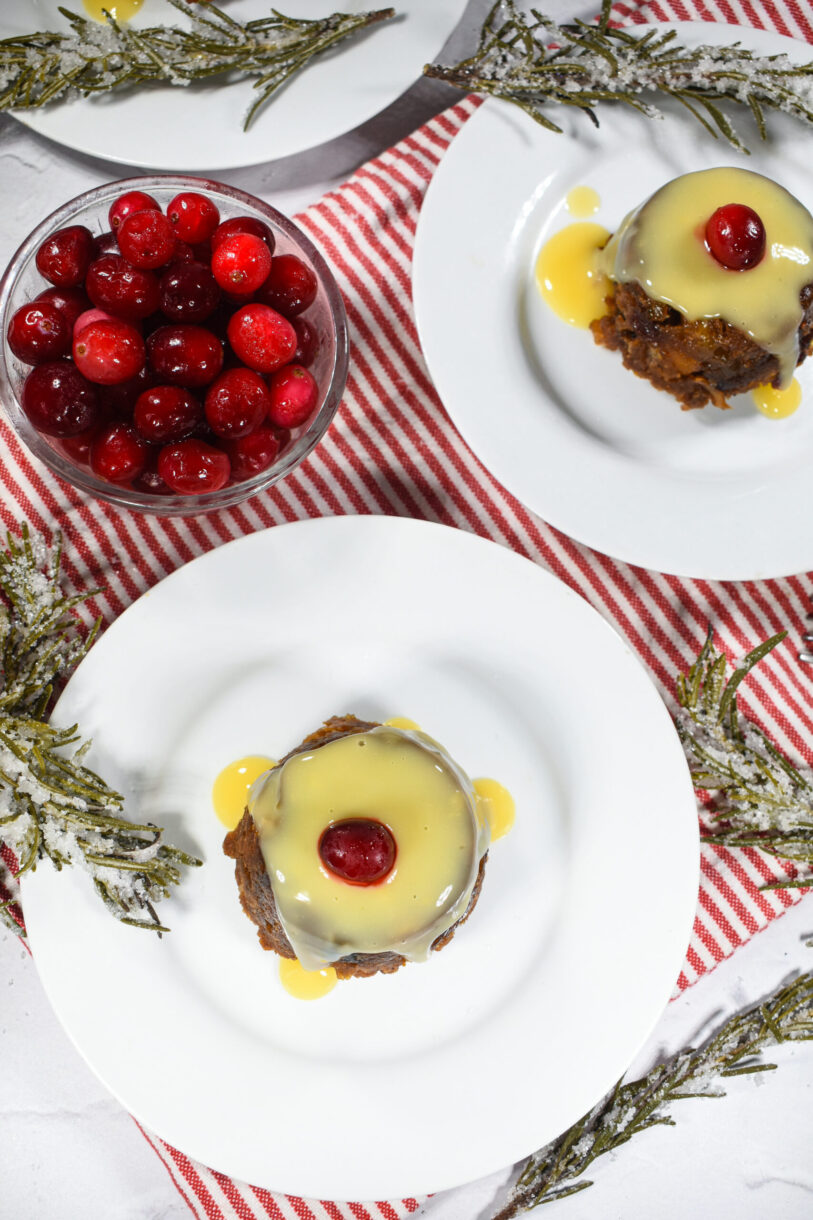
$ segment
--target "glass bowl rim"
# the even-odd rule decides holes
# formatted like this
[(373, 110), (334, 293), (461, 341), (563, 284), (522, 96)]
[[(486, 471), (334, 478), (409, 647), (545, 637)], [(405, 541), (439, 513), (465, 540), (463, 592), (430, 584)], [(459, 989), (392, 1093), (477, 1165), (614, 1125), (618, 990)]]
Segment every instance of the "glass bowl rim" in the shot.
[[(349, 336), (344, 302), (330, 266), (306, 233), (283, 213), (261, 199), (237, 187), (197, 175), (153, 174), (114, 180), (95, 187), (68, 200), (44, 218), (23, 241), (12, 256), (0, 280), (0, 402), (7, 420), (21, 444), (54, 474), (76, 490), (121, 508), (163, 516), (194, 516), (240, 504), (284, 478), (304, 460), (323, 437), (341, 403), (349, 367)], [(162, 496), (103, 481), (59, 454), (27, 421), (12, 382), (7, 355), (7, 332), (12, 292), (22, 270), (30, 264), (43, 240), (51, 233), (72, 223), (81, 223), (80, 215), (129, 190), (203, 191), (258, 212), (308, 258), (326, 295), (334, 338), (334, 360), (322, 405), (306, 430), (285, 452), (282, 460), (249, 479), (230, 484), (220, 490), (199, 495)], [(5, 400), (15, 402), (19, 420), (13, 417)]]

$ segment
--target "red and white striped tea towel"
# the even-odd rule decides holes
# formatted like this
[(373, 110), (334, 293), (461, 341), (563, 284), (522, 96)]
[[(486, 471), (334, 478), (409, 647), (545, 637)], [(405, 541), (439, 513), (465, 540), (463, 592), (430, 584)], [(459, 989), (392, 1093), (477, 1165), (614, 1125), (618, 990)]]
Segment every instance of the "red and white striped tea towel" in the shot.
[[(810, 576), (740, 584), (680, 579), (625, 565), (577, 544), (530, 513), (490, 476), (460, 439), (436, 395), (419, 348), (411, 302), (411, 263), (418, 215), (428, 183), (445, 149), (478, 104), (469, 98), (360, 169), (353, 178), (297, 218), (331, 261), (346, 300), (352, 340), (351, 369), (343, 405), (326, 438), (305, 464), (278, 486), (235, 509), (181, 521), (134, 515), (84, 498), (35, 465), (0, 419), (4, 458), (0, 471), (0, 518), (12, 529), (22, 516), (44, 534), (63, 531), (65, 574), (78, 589), (104, 588), (89, 608), (109, 623), (125, 606), (180, 564), (230, 539), (290, 520), (332, 514), (379, 513), (427, 518), (481, 534), (514, 549), (555, 573), (609, 619), (646, 665), (669, 704), (677, 677), (699, 653), (709, 622), (729, 654), (739, 656), (779, 629), (801, 625), (809, 606)], [(778, 875), (776, 865), (757, 852), (703, 848), (700, 895), (693, 937), (677, 987), (684, 989), (802, 896), (797, 892), (761, 892), (758, 885)], [(209, 1220), (401, 1220), (421, 1206), (416, 1199), (362, 1205), (293, 1199), (233, 1181), (191, 1160), (145, 1132), (194, 1213)], [(793, 639), (787, 639), (749, 680), (741, 703), (783, 749), (813, 764), (813, 673), (797, 664)], [(813, 41), (813, 11), (794, 0), (649, 0), (639, 4), (616, 3), (613, 14), (621, 21), (696, 19), (748, 24)]]

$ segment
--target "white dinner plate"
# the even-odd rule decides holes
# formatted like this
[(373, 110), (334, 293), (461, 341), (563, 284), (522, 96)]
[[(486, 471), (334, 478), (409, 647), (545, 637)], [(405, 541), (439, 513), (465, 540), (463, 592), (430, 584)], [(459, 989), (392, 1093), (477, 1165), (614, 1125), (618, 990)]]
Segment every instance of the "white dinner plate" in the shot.
[[(277, 94), (254, 119), (247, 132), (242, 131), (244, 117), (255, 96), (250, 78), (225, 85), (209, 83), (179, 88), (155, 86), (57, 104), (43, 109), (13, 112), (21, 122), (62, 145), (115, 162), (173, 172), (226, 169), (264, 163), (311, 148), (351, 130), (389, 105), (421, 75), (424, 64), (435, 57), (461, 18), (467, 0), (399, 0), (397, 20), (373, 26), (310, 65)], [(272, 0), (224, 0), (223, 11), (243, 21), (269, 16), (273, 7), (292, 17), (322, 18), (338, 10), (353, 13), (386, 6), (369, 0), (291, 0), (273, 5)], [(40, 28), (70, 30), (56, 0), (33, 0), (27, 5), (0, 0), (0, 38)], [(145, 0), (131, 27), (187, 24), (185, 17), (164, 0)], [(71, 0), (63, 6), (85, 16), (82, 0)]]
[[(676, 400), (624, 369), (619, 355), (596, 346), (589, 332), (565, 324), (544, 303), (533, 281), (539, 250), (552, 233), (575, 220), (566, 210), (566, 197), (573, 186), (592, 186), (602, 202), (593, 219), (612, 231), (629, 211), (676, 174), (719, 165), (741, 165), (776, 179), (813, 209), (813, 172), (809, 130), (785, 116), (769, 116), (770, 142), (762, 145), (744, 110), (734, 119), (754, 150), (750, 158), (711, 138), (681, 107), (659, 123), (623, 107), (599, 106), (599, 130), (579, 113), (550, 112), (565, 134), (547, 132), (514, 106), (490, 100), (468, 121), (441, 161), (422, 208), (415, 253), (414, 296), (421, 344), (442, 401), (472, 449), (500, 481), (538, 515), (579, 541), (630, 563), (685, 576), (724, 579), (753, 579), (790, 574), (813, 567), (813, 359), (797, 370), (804, 396), (802, 407), (788, 420), (771, 420), (758, 413), (749, 396), (739, 396), (730, 412), (712, 407), (684, 413)], [(786, 53), (795, 60), (810, 60), (810, 47), (775, 35), (701, 23), (676, 25), (679, 39), (687, 43), (741, 41), (761, 54)]]
[[(56, 1013), (96, 1074), (141, 1122), (187, 1154), (234, 1177), (277, 1190), (325, 1198), (393, 1198), (452, 1187), (506, 1165), (548, 1141), (583, 1114), (620, 1076), (659, 1017), (679, 974), (690, 934), (698, 883), (698, 818), (687, 767), (667, 711), (638, 661), (599, 615), (561, 583), (518, 554), (453, 528), (393, 517), (331, 518), (278, 527), (225, 546), (187, 565), (140, 599), (113, 624), (74, 674), (54, 714), (58, 723), (78, 722), (93, 739), (91, 765), (126, 794), (129, 815), (166, 825), (169, 839), (206, 860), (159, 909), (171, 932), (164, 939), (119, 924), (103, 909), (85, 875), (41, 867), (24, 882), (23, 900), (35, 960)], [(316, 1003), (294, 1000), (280, 987), (275, 956), (260, 949), (254, 927), (244, 915), (209, 797), (213, 779), (228, 762), (251, 753), (280, 756), (331, 715), (351, 711), (370, 720), (406, 715), (439, 739), (469, 774), (494, 776), (514, 793), (516, 827), (492, 847), (478, 907), (445, 950), (389, 976), (348, 980)]]

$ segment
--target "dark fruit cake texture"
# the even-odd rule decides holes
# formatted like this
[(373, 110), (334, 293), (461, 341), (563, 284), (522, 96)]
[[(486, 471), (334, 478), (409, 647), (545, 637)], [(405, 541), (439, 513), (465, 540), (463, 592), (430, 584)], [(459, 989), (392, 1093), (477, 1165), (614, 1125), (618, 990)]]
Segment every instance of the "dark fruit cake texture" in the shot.
[(315, 971), (331, 965), (340, 979), (394, 972), (409, 960), (420, 961), (447, 944), (475, 907), (483, 881), (489, 838), (471, 782), (443, 749), (423, 732), (398, 729), (346, 715), (328, 720), (255, 783), (241, 821), (224, 839), (224, 853), (235, 860), (235, 877), (243, 910), (256, 926), (260, 945)]
[(797, 367), (813, 349), (813, 217), (793, 195), (768, 178), (737, 168), (721, 168), (686, 174), (666, 184), (627, 217), (605, 247), (599, 263), (612, 284), (605, 315), (593, 321), (591, 329), (597, 343), (620, 353), (626, 367), (678, 399), (685, 410), (712, 404), (727, 409), (730, 397), (766, 385), (785, 389)]

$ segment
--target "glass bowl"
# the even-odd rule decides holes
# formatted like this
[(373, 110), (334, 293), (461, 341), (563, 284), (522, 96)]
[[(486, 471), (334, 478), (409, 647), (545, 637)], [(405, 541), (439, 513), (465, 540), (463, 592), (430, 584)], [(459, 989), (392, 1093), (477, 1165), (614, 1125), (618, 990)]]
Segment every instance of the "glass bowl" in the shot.
[[(121, 180), (93, 189), (69, 201), (40, 223), (15, 253), (0, 283), (0, 402), (15, 431), (26, 447), (56, 475), (87, 494), (126, 509), (163, 515), (193, 515), (234, 505), (265, 489), (290, 473), (313, 449), (327, 429), (342, 399), (348, 370), (347, 322), (342, 298), (328, 264), (306, 235), (292, 222), (263, 201), (240, 190), (206, 179), (177, 175), (158, 175)], [(21, 388), (30, 369), (11, 352), (7, 337), (9, 322), (15, 311), (51, 285), (40, 275), (35, 263), (37, 250), (49, 235), (69, 225), (85, 225), (96, 237), (109, 231), (108, 210), (116, 198), (132, 189), (150, 194), (163, 209), (181, 191), (195, 191), (208, 197), (216, 204), (222, 221), (237, 216), (250, 216), (265, 222), (276, 236), (275, 254), (294, 254), (314, 271), (318, 287), (315, 301), (300, 315), (315, 332), (319, 349), (309, 368), (319, 388), (317, 405), (307, 421), (292, 432), (271, 466), (250, 478), (231, 482), (219, 490), (196, 495), (164, 494), (143, 491), (129, 485), (104, 481), (63, 451), (58, 439), (41, 434), (26, 417), (20, 402)]]

